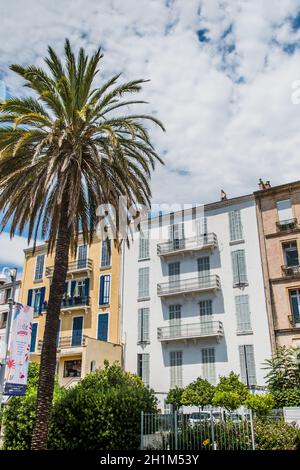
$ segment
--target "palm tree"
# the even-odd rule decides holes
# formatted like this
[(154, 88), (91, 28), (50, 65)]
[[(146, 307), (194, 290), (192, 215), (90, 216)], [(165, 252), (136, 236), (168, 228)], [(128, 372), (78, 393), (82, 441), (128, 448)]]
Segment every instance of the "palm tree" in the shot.
[(25, 86), (33, 91), (30, 97), (8, 99), (0, 105), (0, 209), (3, 213), (1, 230), (10, 224), (10, 236), (28, 229), (28, 242), (33, 241), (34, 247), (39, 233), (48, 241), (48, 253), (55, 252), (54, 271), (50, 289), (40, 367), (35, 425), (32, 440), (32, 450), (47, 449), (48, 425), (51, 411), (56, 361), (56, 340), (58, 332), (60, 309), (67, 272), (69, 252), (76, 253), (79, 233), (82, 233), (83, 241), (88, 244), (92, 242), (97, 220), (97, 209), (100, 204), (114, 205), (118, 231), (118, 200), (121, 195), (125, 195), (130, 206), (149, 205), (151, 196), (149, 183), (156, 161), (162, 162), (152, 145), (145, 123), (151, 121), (164, 130), (163, 125), (154, 117), (142, 114), (122, 114), (122, 108), (144, 102), (139, 100), (126, 99), (126, 95), (139, 92), (145, 80), (137, 80), (117, 85), (119, 75), (114, 76), (100, 87), (95, 87), (94, 82), (102, 56), (100, 48), (89, 58), (81, 48), (76, 59), (68, 40), (65, 41), (64, 63), (50, 46), (45, 61), (49, 70), (33, 66), (11, 65), (10, 69), (25, 79)]

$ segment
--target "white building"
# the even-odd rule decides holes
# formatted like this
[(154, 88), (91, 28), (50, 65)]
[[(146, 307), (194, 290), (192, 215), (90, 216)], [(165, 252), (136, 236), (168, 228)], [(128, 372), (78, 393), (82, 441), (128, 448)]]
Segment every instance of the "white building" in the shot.
[[(0, 362), (2, 361), (5, 355), (6, 335), (6, 328), (8, 316), (9, 308), (8, 299), (12, 298), (13, 290), (13, 283), (9, 279), (0, 281)], [(20, 281), (16, 281), (15, 284), (14, 300), (17, 301), (19, 297), (20, 285)]]
[(178, 386), (185, 386), (200, 376), (216, 384), (220, 375), (226, 375), (233, 371), (240, 374), (243, 381), (251, 387), (263, 386), (265, 382), (261, 363), (272, 354), (264, 291), (255, 203), (252, 194), (206, 205), (201, 208), (193, 208), (154, 218), (148, 222), (148, 235), (135, 234), (135, 240), (129, 249), (125, 248), (122, 294), (123, 336), (125, 369), (138, 374), (158, 394), (162, 408), (169, 389)]

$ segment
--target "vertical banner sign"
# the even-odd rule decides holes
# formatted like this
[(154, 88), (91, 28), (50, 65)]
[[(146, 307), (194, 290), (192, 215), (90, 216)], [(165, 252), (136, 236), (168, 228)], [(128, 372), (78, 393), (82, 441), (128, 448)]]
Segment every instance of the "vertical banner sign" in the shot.
[(33, 308), (22, 304), (16, 303), (14, 307), (12, 323), (6, 365), (4, 395), (13, 395), (18, 396), (25, 395), (27, 382), (28, 369), (33, 317)]

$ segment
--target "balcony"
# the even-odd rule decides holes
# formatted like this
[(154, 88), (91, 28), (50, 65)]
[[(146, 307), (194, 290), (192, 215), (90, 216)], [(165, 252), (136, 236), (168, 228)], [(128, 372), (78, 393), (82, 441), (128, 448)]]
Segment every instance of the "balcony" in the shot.
[(284, 277), (288, 277), (290, 278), (295, 277), (299, 277), (300, 275), (300, 265), (291, 266), (283, 265), (282, 267), (281, 265), (283, 275)]
[(279, 221), (276, 222), (277, 230), (277, 231), (281, 232), (292, 231), (299, 228), (298, 225), (297, 219), (296, 218), (292, 218), (290, 219)]
[[(63, 337), (59, 339), (57, 346), (57, 353), (61, 353), (64, 355), (66, 355), (66, 351), (64, 351), (68, 349), (67, 354), (76, 354), (81, 351), (77, 349), (86, 346), (86, 338), (85, 334), (80, 336), (75, 336)], [(37, 353), (41, 353), (43, 342), (44, 341), (40, 340), (38, 342)]]
[(179, 239), (169, 241), (157, 244), (157, 254), (160, 256), (171, 256), (180, 253), (191, 253), (202, 250), (213, 249), (217, 246), (217, 236), (213, 233), (209, 233), (209, 234), (196, 237)]
[[(69, 277), (75, 277), (73, 276), (77, 274), (84, 275), (90, 275), (92, 271), (93, 267), (93, 263), (92, 259), (82, 259), (84, 260), (80, 260), (74, 261), (69, 263), (68, 267), (68, 271), (67, 273)], [(46, 277), (50, 278), (53, 276), (54, 266), (48, 266), (50, 267), (46, 267), (46, 272), (45, 270)]]
[(73, 297), (69, 297), (63, 298), (61, 305), (61, 310), (62, 312), (71, 311), (78, 309), (82, 310), (83, 308), (87, 313), (87, 311), (90, 307), (90, 297), (82, 296), (75, 296)]
[(215, 338), (218, 342), (224, 335), (223, 324), (219, 321), (212, 321), (204, 322), (198, 321), (197, 323), (181, 324), (167, 326), (158, 328), (157, 333), (157, 337), (159, 341), (164, 342), (183, 340), (194, 340), (204, 338)]
[(162, 297), (166, 297), (181, 294), (190, 294), (202, 292), (212, 292), (220, 290), (221, 286), (219, 276), (217, 275), (211, 275), (207, 276), (199, 276), (194, 278), (188, 279), (169, 281), (171, 282), (162, 283), (157, 285), (157, 292), (158, 296)]

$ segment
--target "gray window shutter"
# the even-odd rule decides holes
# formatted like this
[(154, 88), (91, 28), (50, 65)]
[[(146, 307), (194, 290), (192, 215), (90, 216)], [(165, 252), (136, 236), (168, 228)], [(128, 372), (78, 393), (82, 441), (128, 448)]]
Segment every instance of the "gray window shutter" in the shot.
[(242, 332), (251, 331), (251, 322), (249, 304), (249, 296), (247, 295), (243, 295), (239, 296), (236, 296), (235, 299), (236, 312), (237, 324), (237, 332)]
[(139, 259), (142, 259), (149, 258), (149, 232), (144, 232), (146, 233), (140, 233), (139, 244)]
[(208, 299), (210, 300), (203, 300), (199, 302), (200, 313), (200, 317), (212, 316), (212, 300)]
[(246, 268), (245, 251), (243, 250), (236, 250), (231, 253), (232, 258), (233, 280), (234, 285), (240, 285), (247, 284), (247, 275)]
[(241, 381), (245, 384), (247, 384), (246, 369), (246, 362), (244, 346), (240, 344), (239, 349), (240, 366), (241, 376)]
[(215, 363), (215, 349), (213, 348), (205, 348), (207, 349), (202, 349), (202, 354), (203, 374), (203, 378), (209, 381), (210, 383), (215, 384), (216, 380)]
[(140, 298), (147, 297), (149, 297), (149, 267), (144, 267), (146, 268), (140, 268), (139, 271), (139, 290), (138, 288), (139, 296)]
[(138, 342), (148, 342), (149, 340), (149, 308), (142, 308), (138, 310)]
[(255, 386), (256, 384), (256, 371), (254, 353), (254, 349), (253, 345), (247, 345), (245, 346), (246, 350), (246, 354), (247, 366), (249, 385), (251, 386)]
[(243, 233), (241, 219), (241, 215), (240, 210), (236, 210), (229, 212), (229, 216), (230, 236), (230, 240), (232, 241), (239, 240), (243, 239)]
[(202, 236), (207, 234), (207, 217), (203, 217), (197, 220), (196, 221), (196, 235), (198, 238)]
[(170, 388), (181, 387), (182, 387), (182, 351), (171, 351), (170, 354)]
[(141, 342), (142, 340), (142, 309), (138, 309), (138, 342)]
[(149, 385), (150, 374), (149, 361), (149, 354), (142, 354), (142, 380), (144, 381), (145, 385)]
[(198, 272), (199, 272), (201, 276), (205, 276), (209, 275), (210, 269), (210, 260), (209, 256), (205, 256), (205, 257), (198, 258)]

